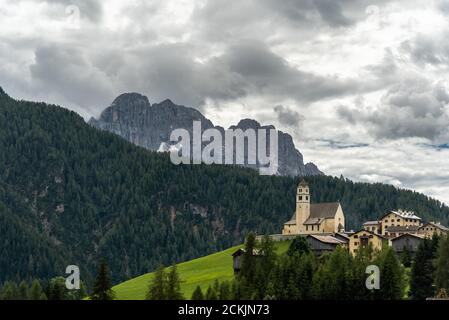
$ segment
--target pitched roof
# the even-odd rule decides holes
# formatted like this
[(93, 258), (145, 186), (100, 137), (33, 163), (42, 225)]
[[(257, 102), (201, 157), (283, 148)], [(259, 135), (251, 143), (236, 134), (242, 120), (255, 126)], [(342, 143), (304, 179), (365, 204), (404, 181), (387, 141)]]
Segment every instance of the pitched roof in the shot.
[(434, 226), (435, 227), (443, 231), (448, 232), (449, 230), (449, 228), (446, 227), (440, 223), (430, 222), (426, 223), (419, 229), (421, 229), (427, 226), (428, 225)]
[[(244, 248), (240, 248), (238, 249), (230, 255), (235, 256), (240, 255), (246, 252)], [(253, 249), (253, 255), (257, 256), (262, 255), (262, 252), (258, 249)]]
[(375, 233), (371, 231), (362, 229), (363, 230), (360, 230), (350, 235), (350, 237), (351, 237), (358, 234), (362, 232), (366, 232), (372, 235), (379, 237), (383, 239), (387, 239), (387, 238), (379, 234)]
[(299, 186), (308, 186), (308, 184), (303, 178), (299, 184)]
[(380, 220), (381, 220), (386, 216), (393, 213), (394, 214), (400, 217), (410, 219), (420, 220), (422, 219), (414, 214), (416, 213), (409, 211), (404, 211), (400, 209), (396, 211), (395, 210), (391, 210), (391, 211), (383, 215)]
[[(326, 203), (310, 204), (310, 215), (308, 219), (303, 223), (309, 225), (314, 224), (318, 224), (322, 223), (325, 219), (334, 218), (340, 204), (339, 202), (335, 202), (331, 203)], [(283, 224), (296, 224), (296, 211), (290, 220)]]
[(415, 232), (421, 227), (417, 226), (390, 226), (385, 229), (386, 232)]
[(309, 235), (306, 237), (311, 237), (323, 243), (334, 244), (345, 244), (348, 242), (330, 235)]
[(402, 234), (398, 236), (391, 239), (391, 241), (394, 241), (402, 237), (408, 236), (418, 238), (423, 240), (425, 237), (425, 235), (417, 234), (405, 233), (403, 234)]
[(367, 221), (364, 223), (362, 224), (365, 225), (376, 225), (380, 224), (380, 221), (376, 220), (374, 221)]

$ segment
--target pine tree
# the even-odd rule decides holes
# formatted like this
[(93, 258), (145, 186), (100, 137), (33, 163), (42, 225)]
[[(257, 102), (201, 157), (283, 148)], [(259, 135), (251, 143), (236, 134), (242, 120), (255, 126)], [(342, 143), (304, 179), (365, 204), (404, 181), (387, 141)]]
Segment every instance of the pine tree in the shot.
[(404, 266), (404, 267), (408, 268), (411, 266), (412, 258), (410, 250), (409, 250), (408, 246), (404, 246), (403, 250), (401, 254), (401, 261)]
[(46, 297), (41, 285), (39, 281), (40, 280), (34, 280), (29, 291), (29, 299), (34, 300), (46, 300), (47, 297)]
[(29, 299), (29, 295), (28, 291), (29, 289), (28, 285), (26, 281), (21, 281), (18, 288), (19, 292), (19, 299), (23, 300), (27, 300)]
[(287, 251), (287, 254), (291, 256), (296, 253), (300, 254), (304, 253), (308, 253), (310, 252), (310, 248), (308, 243), (306, 239), (304, 237), (300, 236), (294, 238), (289, 247)]
[(217, 294), (211, 285), (210, 287), (209, 285), (207, 292), (206, 291), (206, 295), (205, 299), (208, 300), (217, 300), (218, 298)]
[(183, 300), (184, 298), (181, 292), (180, 285), (181, 285), (181, 281), (178, 274), (176, 265), (175, 265), (173, 266), (172, 266), (167, 276), (167, 281), (166, 286), (167, 284), (166, 293), (166, 299), (169, 300)]
[(256, 245), (256, 239), (254, 234), (250, 233), (247, 237), (245, 243), (244, 254), (242, 255), (242, 259), (241, 268), (239, 274), (240, 277), (245, 278), (246, 282), (252, 283), (255, 277), (256, 273), (256, 259), (255, 255)]
[(109, 272), (108, 267), (105, 261), (102, 261), (99, 266), (91, 297), (92, 300), (112, 300), (115, 298), (115, 294), (113, 290), (112, 291), (112, 286)]
[(444, 289), (449, 292), (449, 236), (444, 236), (446, 237), (441, 238), (439, 242), (439, 246), (437, 252), (437, 258), (435, 262), (435, 268), (436, 266), (435, 275), (435, 285), (437, 290)]
[(191, 300), (204, 300), (204, 296), (200, 286), (197, 286), (192, 295)]
[(229, 282), (227, 281), (223, 281), (220, 285), (219, 290), (218, 300), (231, 300), (231, 287)]
[(66, 296), (67, 290), (65, 284), (65, 279), (62, 277), (56, 277), (52, 279), (51, 279), (48, 285), (47, 291), (47, 295), (49, 300), (66, 300)]
[(389, 247), (384, 249), (379, 259), (380, 269), (380, 289), (376, 291), (377, 297), (383, 300), (399, 300), (403, 298), (405, 287), (404, 275), (404, 271), (402, 267), (393, 250)]
[(409, 295), (414, 299), (423, 300), (434, 295), (434, 290), (433, 286), (434, 280), (434, 269), (433, 261), (435, 253), (433, 251), (437, 246), (435, 238), (431, 240), (425, 238), (419, 246), (417, 251), (414, 256), (414, 259), (412, 263), (410, 285), (410, 291)]
[(152, 279), (150, 282), (148, 291), (146, 295), (146, 299), (149, 300), (166, 300), (167, 298), (166, 291), (167, 287), (166, 283), (167, 281), (165, 271), (163, 266), (159, 266), (156, 270)]
[(5, 283), (2, 289), (2, 293), (1, 298), (3, 300), (17, 300), (19, 297), (19, 291), (16, 283), (14, 282), (9, 281)]

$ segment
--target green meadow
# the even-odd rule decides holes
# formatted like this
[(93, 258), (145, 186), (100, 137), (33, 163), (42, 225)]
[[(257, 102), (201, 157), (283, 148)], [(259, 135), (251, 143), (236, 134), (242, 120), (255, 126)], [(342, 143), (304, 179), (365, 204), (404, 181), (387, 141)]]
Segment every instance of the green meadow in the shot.
[[(231, 254), (238, 249), (242, 247), (242, 244), (204, 257), (181, 263), (177, 265), (179, 274), (182, 281), (181, 289), (186, 299), (190, 299), (193, 292), (198, 285), (206, 292), (208, 286), (213, 284), (215, 280), (223, 281), (226, 280), (232, 280), (234, 276), (232, 264), (232, 258)], [(148, 273), (119, 284), (113, 287), (116, 294), (116, 299), (121, 300), (143, 300), (148, 289), (149, 283), (153, 276), (153, 273)], [(276, 252), (279, 254), (285, 253), (290, 243), (289, 241), (275, 242)]]

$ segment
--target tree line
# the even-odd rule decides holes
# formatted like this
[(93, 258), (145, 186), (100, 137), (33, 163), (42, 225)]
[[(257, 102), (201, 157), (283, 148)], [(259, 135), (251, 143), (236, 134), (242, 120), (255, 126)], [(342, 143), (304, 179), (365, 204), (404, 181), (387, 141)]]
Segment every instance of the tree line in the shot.
[[(196, 288), (191, 298), (195, 300), (214, 300), (269, 299), (292, 300), (382, 300), (423, 299), (435, 297), (446, 298), (449, 291), (449, 237), (426, 239), (421, 243), (415, 255), (410, 253), (398, 255), (387, 245), (380, 251), (375, 251), (370, 246), (360, 249), (353, 257), (345, 248), (339, 247), (333, 252), (317, 256), (311, 251), (305, 238), (299, 236), (293, 240), (286, 254), (276, 255), (273, 241), (265, 236), (259, 244), (253, 235), (249, 235), (246, 239), (240, 272), (233, 281), (216, 282), (204, 292), (201, 287)], [(380, 272), (379, 289), (368, 289), (366, 283), (368, 276), (367, 267), (372, 265), (377, 266)], [(408, 260), (411, 267), (406, 266)]]

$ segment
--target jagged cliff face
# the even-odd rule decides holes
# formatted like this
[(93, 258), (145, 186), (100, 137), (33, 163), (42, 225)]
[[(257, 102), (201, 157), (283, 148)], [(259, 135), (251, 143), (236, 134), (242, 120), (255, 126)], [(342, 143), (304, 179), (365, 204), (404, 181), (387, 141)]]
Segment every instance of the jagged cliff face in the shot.
[[(98, 119), (91, 118), (88, 123), (100, 129), (114, 133), (137, 145), (153, 151), (166, 151), (170, 145), (170, 134), (174, 129), (183, 128), (187, 130), (192, 134), (193, 121), (201, 121), (202, 131), (213, 128), (223, 131), (223, 128), (216, 126), (197, 110), (175, 104), (169, 100), (154, 104), (150, 104), (148, 98), (137, 93), (126, 93), (116, 98), (110, 107), (106, 108)], [(289, 134), (278, 131), (279, 141), (278, 175), (293, 176), (319, 175), (324, 174), (312, 163), (304, 164), (302, 154), (295, 148), (292, 138)], [(229, 129), (240, 129), (244, 131), (248, 129), (274, 129), (274, 126), (261, 126), (256, 120), (245, 119)], [(244, 165), (257, 169), (258, 165)]]

